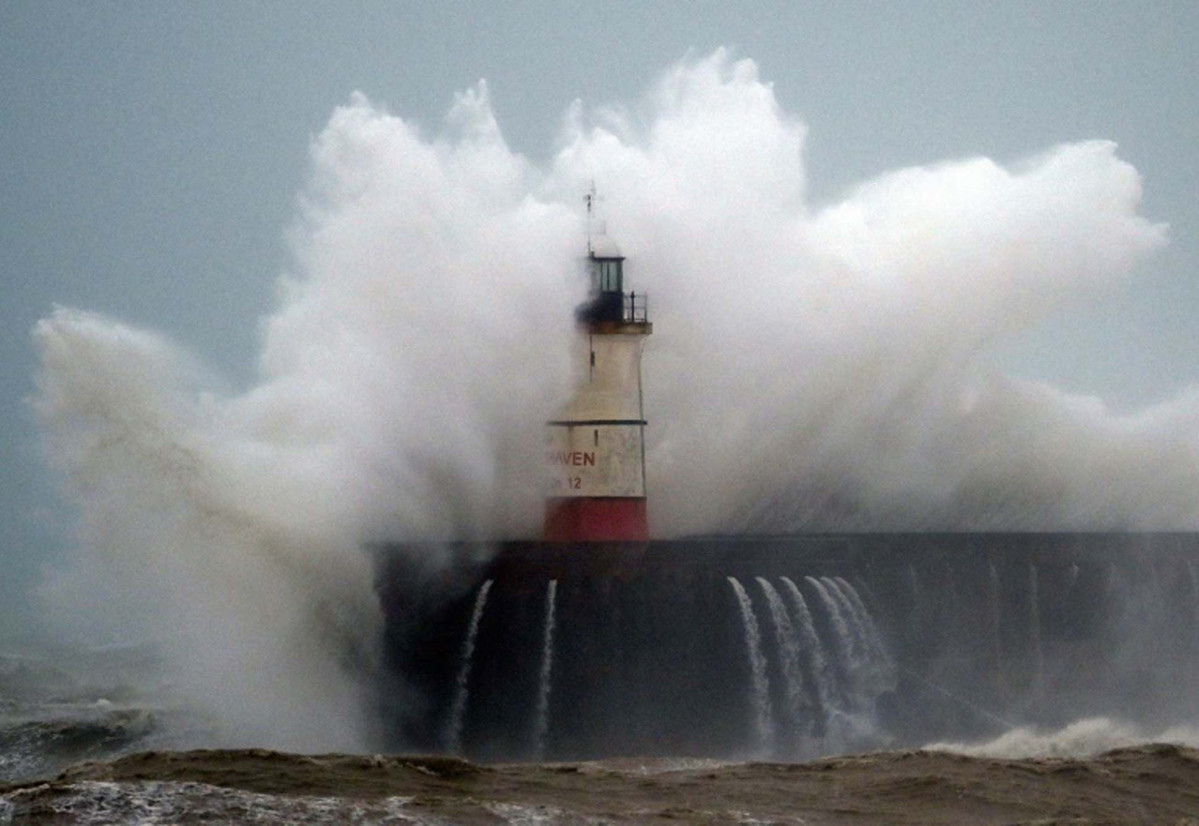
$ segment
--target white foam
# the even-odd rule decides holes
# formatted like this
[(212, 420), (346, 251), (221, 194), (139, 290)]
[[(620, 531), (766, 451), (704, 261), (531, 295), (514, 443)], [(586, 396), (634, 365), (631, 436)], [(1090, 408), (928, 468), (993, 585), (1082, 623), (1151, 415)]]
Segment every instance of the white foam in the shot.
[(1020, 727), (1004, 733), (992, 740), (974, 743), (936, 743), (928, 745), (928, 749), (954, 752), (974, 756), (1014, 759), (1043, 757), (1086, 758), (1107, 751), (1151, 742), (1176, 744), (1199, 748), (1199, 729), (1189, 726), (1177, 726), (1164, 729), (1151, 729), (1126, 722), (1103, 717), (1080, 719), (1058, 730), (1048, 731), (1025, 727)]
[(10, 821), (28, 805), (36, 803), (40, 811), (50, 811), (75, 821), (103, 826), (168, 826), (185, 818), (189, 821), (334, 824), (359, 823), (435, 824), (442, 821), (430, 820), (405, 810), (412, 797), (395, 796), (369, 801), (323, 796), (271, 795), (193, 782), (146, 781), (121, 783), (98, 781), (83, 781), (78, 783), (35, 786), (0, 796), (0, 819), (7, 815)]

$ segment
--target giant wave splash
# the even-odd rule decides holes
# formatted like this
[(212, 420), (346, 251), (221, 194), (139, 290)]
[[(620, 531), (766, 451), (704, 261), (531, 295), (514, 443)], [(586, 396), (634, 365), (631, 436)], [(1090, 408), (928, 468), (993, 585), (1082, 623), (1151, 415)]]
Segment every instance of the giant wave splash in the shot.
[(78, 553), (45, 587), (47, 602), (110, 632), (166, 640), (179, 685), (248, 741), (280, 747), (361, 748), (371, 743), (369, 690), (381, 623), (364, 546), (379, 541), (522, 536), (538, 530), (541, 423), (570, 390), (571, 309), (581, 300), (582, 193), (598, 180), (610, 229), (628, 255), (633, 280), (650, 294), (656, 330), (645, 377), (653, 531), (659, 535), (823, 529), (1194, 529), (1197, 525), (1199, 391), (1133, 414), (1114, 415), (1100, 400), (998, 375), (988, 368), (987, 348), (1099, 289), (1128, 282), (1138, 262), (1165, 241), (1165, 229), (1139, 216), (1140, 177), (1104, 140), (1062, 145), (1010, 168), (981, 157), (889, 172), (824, 205), (805, 197), (804, 123), (782, 110), (754, 64), (720, 52), (670, 68), (637, 111), (570, 109), (553, 159), (540, 165), (506, 146), (483, 83), (459, 96), (435, 137), (356, 94), (315, 139), (278, 305), (264, 320), (258, 382), (243, 393), (229, 392), (168, 338), (76, 309), (58, 308), (33, 331), (41, 357), (36, 404), (50, 457), (80, 515)]

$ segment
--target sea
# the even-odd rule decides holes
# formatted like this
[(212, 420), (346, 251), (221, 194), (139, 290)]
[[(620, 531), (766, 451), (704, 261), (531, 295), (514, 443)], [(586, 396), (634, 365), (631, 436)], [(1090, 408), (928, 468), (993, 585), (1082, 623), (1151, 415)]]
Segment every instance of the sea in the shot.
[(921, 748), (829, 755), (798, 762), (755, 760), (742, 755), (614, 758), (594, 761), (478, 763), (438, 754), (295, 754), (255, 748), (222, 748), (217, 721), (202, 719), (169, 685), (155, 681), (157, 654), (153, 645), (52, 647), (11, 644), (0, 646), (0, 824), (476, 824), (1001, 824), (1098, 823), (1199, 824), (1199, 731), (1184, 727), (1152, 732), (1109, 718), (1084, 719), (1053, 731), (1018, 729), (981, 743), (930, 743)]

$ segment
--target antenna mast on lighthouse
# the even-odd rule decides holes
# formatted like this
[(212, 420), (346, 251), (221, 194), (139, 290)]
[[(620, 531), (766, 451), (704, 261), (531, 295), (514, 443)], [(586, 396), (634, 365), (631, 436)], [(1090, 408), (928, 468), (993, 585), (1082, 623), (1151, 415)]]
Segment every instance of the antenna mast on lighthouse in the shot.
[(606, 231), (604, 223), (595, 218), (596, 206), (600, 198), (597, 193), (595, 182), (593, 178), (589, 189), (584, 198), (586, 209), (587, 252), (590, 257), (594, 254), (593, 239), (594, 234), (604, 235)]
[(593, 178), (589, 190), (584, 197), (586, 208), (587, 251), (589, 256), (593, 254), (592, 237), (592, 224), (594, 209), (594, 203), (596, 199), (596, 186)]
[(546, 505), (544, 539), (555, 542), (642, 542), (648, 539), (645, 473), (645, 427), (640, 366), (643, 344), (651, 333), (645, 293), (624, 292), (623, 254), (602, 229), (592, 230), (597, 197), (594, 182), (584, 198), (587, 210), (587, 268), (591, 288), (588, 298), (575, 312), (579, 333), (577, 351), (582, 382), (558, 418), (547, 422), (546, 462), (551, 475)]

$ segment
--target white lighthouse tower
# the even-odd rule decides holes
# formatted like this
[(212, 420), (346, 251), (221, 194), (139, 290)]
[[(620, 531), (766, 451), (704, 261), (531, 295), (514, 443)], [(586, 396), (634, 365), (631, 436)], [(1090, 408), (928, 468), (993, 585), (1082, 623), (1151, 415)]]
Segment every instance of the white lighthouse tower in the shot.
[(645, 294), (624, 293), (623, 257), (615, 244), (603, 234), (589, 240), (587, 264), (592, 286), (588, 301), (576, 310), (579, 332), (576, 353), (583, 377), (573, 398), (557, 418), (547, 423), (546, 459), (550, 476), (543, 539), (554, 542), (618, 542), (645, 541), (648, 537), (645, 474), (645, 425), (641, 378), (641, 354), (646, 337), (652, 333)]

